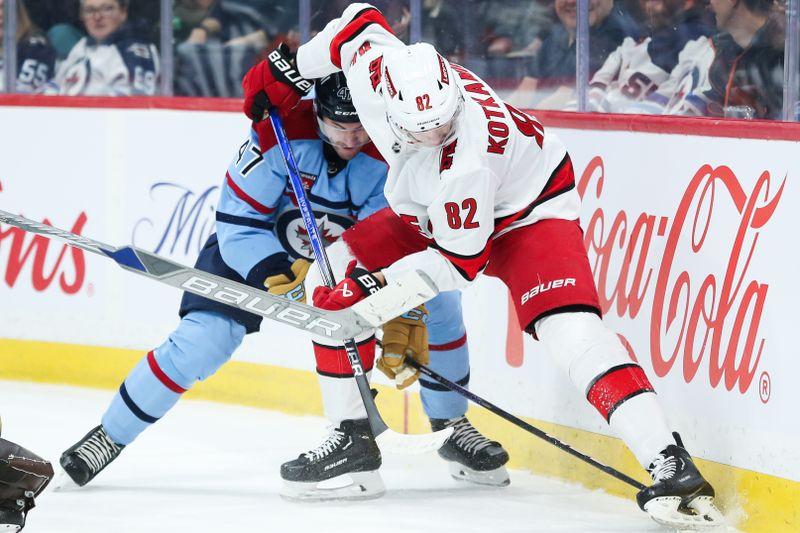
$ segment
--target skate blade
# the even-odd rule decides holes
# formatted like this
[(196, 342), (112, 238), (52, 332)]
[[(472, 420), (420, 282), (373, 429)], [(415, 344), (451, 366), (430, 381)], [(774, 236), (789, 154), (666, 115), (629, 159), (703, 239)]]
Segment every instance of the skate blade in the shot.
[(452, 477), (457, 480), (464, 481), (480, 485), (502, 487), (510, 485), (510, 478), (507, 470), (503, 467), (488, 471), (478, 471), (469, 468), (456, 462), (449, 462), (449, 470)]
[(20, 526), (13, 524), (0, 524), (0, 533), (16, 533), (20, 531), (21, 530)]
[(366, 500), (379, 498), (385, 494), (385, 487), (381, 478), (377, 471), (344, 474), (333, 479), (320, 482), (296, 482), (284, 480), (280, 495), (284, 499), (295, 502), (307, 502), (340, 501), (346, 500), (353, 501)]
[(712, 496), (699, 496), (684, 505), (680, 496), (656, 498), (645, 504), (645, 509), (654, 521), (662, 525), (680, 530), (694, 531), (721, 528), (725, 526), (724, 517), (714, 504)]
[(50, 490), (56, 492), (73, 491), (81, 488), (78, 484), (74, 482), (67, 472), (62, 467), (58, 466), (56, 469), (56, 473), (50, 485)]

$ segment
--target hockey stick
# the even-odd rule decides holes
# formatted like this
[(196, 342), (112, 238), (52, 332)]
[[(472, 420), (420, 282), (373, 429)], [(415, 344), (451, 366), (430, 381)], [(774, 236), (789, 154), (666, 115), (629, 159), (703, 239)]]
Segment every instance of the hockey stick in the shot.
[(112, 259), (124, 269), (209, 299), (309, 332), (326, 336), (335, 340), (348, 339), (371, 329), (407, 310), (426, 301), (436, 292), (432, 283), (418, 272), (391, 286), (385, 294), (382, 290), (349, 309), (338, 311), (327, 311), (303, 304), (218, 276), (179, 264), (133, 246), (114, 247), (85, 237), (0, 210), (0, 221), (26, 231), (61, 240), (74, 247)]
[[(407, 454), (422, 453), (439, 449), (452, 433), (452, 427), (432, 433), (416, 435), (401, 434), (391, 430), (383, 420), (376, 406), (362, 363), (355, 340), (350, 337), (343, 342), (363, 402), (372, 431), (380, 448), (390, 451)], [(270, 106), (269, 115), (283, 158), (284, 162), (313, 250), (316, 261), (326, 286), (335, 287), (332, 269), (318, 233), (317, 224), (305, 193), (293, 154), (280, 117), (277, 108)], [(384, 289), (380, 289), (374, 294), (380, 294)], [(435, 291), (429, 297), (435, 296)]]
[(552, 444), (560, 449), (623, 482), (639, 490), (646, 488), (646, 486), (625, 474), (586, 455), (576, 450), (567, 444), (513, 415), (455, 383), (442, 376), (411, 358), (407, 358), (407, 364), (417, 369), (425, 375), (451, 390), (463, 396), (493, 413), (519, 427)]

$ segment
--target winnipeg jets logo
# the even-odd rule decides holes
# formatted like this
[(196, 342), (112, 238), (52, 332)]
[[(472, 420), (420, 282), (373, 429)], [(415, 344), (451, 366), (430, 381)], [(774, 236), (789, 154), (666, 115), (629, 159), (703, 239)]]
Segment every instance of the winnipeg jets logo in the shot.
[[(325, 247), (339, 239), (339, 235), (334, 235), (329, 227), (331, 225), (326, 215), (318, 225), (318, 233), (322, 240), (324, 248)], [(308, 232), (305, 226), (298, 226), (295, 230), (295, 236), (302, 244), (301, 248), (305, 253), (309, 254), (309, 257), (313, 257), (313, 250)]]
[[(313, 259), (313, 250), (308, 233), (298, 209), (290, 209), (281, 213), (278, 217), (275, 227), (276, 234), (284, 249), (294, 258), (300, 258)], [(325, 213), (315, 212), (318, 228), (318, 233), (324, 247), (338, 240), (343, 232), (355, 223), (353, 218), (333, 213)]]

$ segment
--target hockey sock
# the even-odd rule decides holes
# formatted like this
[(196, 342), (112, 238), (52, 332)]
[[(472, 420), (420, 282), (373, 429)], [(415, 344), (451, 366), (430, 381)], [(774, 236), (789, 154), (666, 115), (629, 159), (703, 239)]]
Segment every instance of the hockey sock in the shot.
[[(428, 323), (430, 356), (429, 369), (464, 387), (468, 387), (470, 375), (469, 356), (466, 333), (461, 308), (461, 291), (447, 291), (440, 294), (425, 304), (430, 314)], [(423, 376), (419, 380), (421, 387), (420, 393), (424, 411), (430, 419), (450, 419), (465, 415), (469, 403), (466, 398)]]
[[(346, 351), (342, 345), (327, 345), (315, 340), (313, 344), (317, 367), (317, 371), (323, 402), (325, 417), (336, 426), (343, 420), (351, 420), (362, 419), (367, 417)], [(358, 348), (364, 369), (368, 378), (373, 367), (375, 356), (375, 336), (370, 337), (357, 343)]]

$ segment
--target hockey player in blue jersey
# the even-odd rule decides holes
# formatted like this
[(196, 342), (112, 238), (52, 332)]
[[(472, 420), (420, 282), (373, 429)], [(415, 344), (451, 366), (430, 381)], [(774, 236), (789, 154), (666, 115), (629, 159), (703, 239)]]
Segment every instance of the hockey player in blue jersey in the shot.
[[(305, 299), (303, 280), (309, 268), (310, 246), (285, 170), (281, 154), (268, 122), (257, 123), (228, 167), (216, 216), (217, 232), (209, 238), (196, 263), (197, 268), (298, 300)], [(164, 344), (147, 354), (125, 379), (102, 418), (102, 423), (63, 453), (59, 464), (79, 487), (88, 483), (145, 429), (160, 419), (196, 381), (209, 377), (228, 360), (247, 334), (259, 331), (260, 317), (186, 293), (180, 306), (181, 323)], [(369, 227), (393, 216), (382, 193), (388, 170), (363, 129), (350, 99), (344, 76), (340, 73), (317, 81), (315, 100), (302, 100), (286, 119), (287, 133), (322, 236), (329, 242), (369, 232)], [(285, 496), (292, 499), (367, 498), (382, 495), (384, 487), (377, 471), (382, 461), (361, 405), (352, 401), (355, 385), (345, 351), (316, 342), (314, 348), (325, 413), (334, 427), (324, 443), (281, 467)], [(509, 481), (503, 466), (509, 457), (501, 445), (485, 438), (465, 419), (466, 400), (432, 382), (422, 381), (423, 404), (434, 426), (452, 425), (456, 430), (439, 454), (458, 465), (453, 474), (481, 483), (504, 485)], [(459, 292), (442, 293), (429, 303), (429, 345), (409, 347), (425, 363), (428, 349), (434, 352), (430, 367), (451, 379), (466, 385), (469, 379), (468, 355)], [(373, 369), (375, 339), (358, 339), (365, 370)], [(318, 483), (350, 473), (354, 485), (322, 490)], [(401, 340), (410, 326), (397, 319), (384, 327), (384, 337), (398, 335)]]

